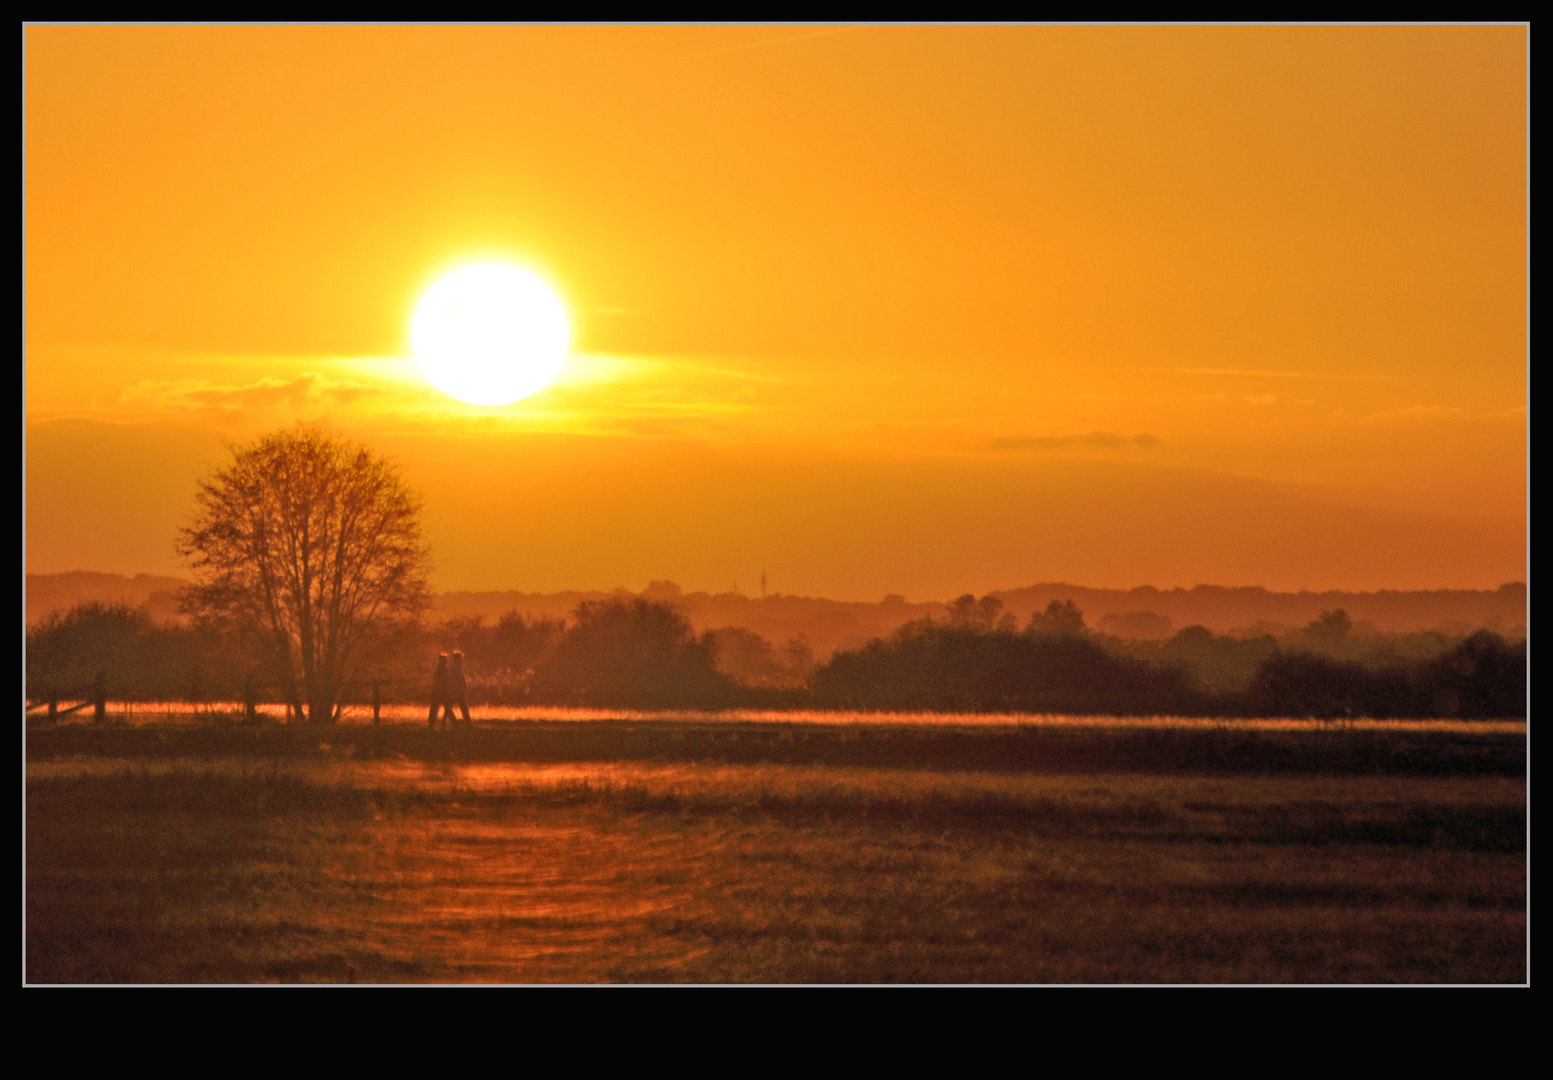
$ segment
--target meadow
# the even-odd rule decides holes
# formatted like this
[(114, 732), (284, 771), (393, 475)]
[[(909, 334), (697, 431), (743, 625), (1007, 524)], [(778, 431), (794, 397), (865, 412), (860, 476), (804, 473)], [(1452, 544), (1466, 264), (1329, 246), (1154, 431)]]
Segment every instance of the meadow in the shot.
[(1141, 718), (1132, 723), (1042, 718), (978, 724), (881, 717), (768, 719), (691, 716), (481, 719), (470, 729), (435, 733), (412, 723), (315, 728), (204, 715), (198, 722), (145, 716), (132, 722), (28, 724), (26, 807), (26, 977), (29, 982), (355, 982), (1170, 983), (1523, 982), (1527, 975), (1525, 724), (1232, 724)]

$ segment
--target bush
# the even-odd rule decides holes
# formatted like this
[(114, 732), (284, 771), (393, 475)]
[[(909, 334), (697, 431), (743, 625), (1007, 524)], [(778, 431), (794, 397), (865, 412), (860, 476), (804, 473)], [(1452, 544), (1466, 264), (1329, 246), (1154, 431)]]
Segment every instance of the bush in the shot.
[(716, 670), (714, 649), (709, 638), (697, 639), (686, 619), (670, 606), (635, 598), (583, 603), (576, 611), (574, 620), (550, 656), (535, 671), (533, 690), (535, 700), (570, 704), (646, 708), (696, 707), (713, 708), (732, 706), (742, 698), (738, 686)]
[(1177, 713), (1201, 710), (1203, 703), (1180, 671), (1152, 667), (1136, 660), (1109, 653), (1087, 638), (1068, 634), (1018, 634), (1004, 630), (984, 631), (965, 626), (919, 623), (906, 626), (890, 638), (873, 641), (858, 651), (838, 653), (814, 675), (811, 685), (819, 702), (841, 708), (921, 710), (1098, 713)]
[(214, 633), (186, 627), (154, 625), (143, 607), (89, 603), (49, 616), (26, 632), (26, 692), (30, 701), (86, 696), (98, 673), (105, 675), (109, 697), (115, 700), (207, 700), (239, 697), (251, 667), (238, 652)]

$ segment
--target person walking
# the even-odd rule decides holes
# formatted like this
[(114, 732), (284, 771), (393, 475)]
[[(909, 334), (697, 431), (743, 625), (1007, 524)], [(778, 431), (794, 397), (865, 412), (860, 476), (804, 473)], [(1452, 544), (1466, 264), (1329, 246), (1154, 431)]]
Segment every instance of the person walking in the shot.
[[(436, 729), (438, 722), (438, 715), (447, 703), (449, 696), (449, 659), (447, 653), (439, 655), (432, 682), (431, 703), (428, 719), (429, 727)], [(449, 718), (452, 714), (450, 706), (446, 711)]]
[(448, 674), (448, 694), (447, 717), (451, 727), (454, 718), (453, 705), (457, 704), (464, 726), (472, 727), (467, 698), (467, 682), (464, 666), (464, 654), (460, 651), (455, 651), (452, 655), (451, 665)]

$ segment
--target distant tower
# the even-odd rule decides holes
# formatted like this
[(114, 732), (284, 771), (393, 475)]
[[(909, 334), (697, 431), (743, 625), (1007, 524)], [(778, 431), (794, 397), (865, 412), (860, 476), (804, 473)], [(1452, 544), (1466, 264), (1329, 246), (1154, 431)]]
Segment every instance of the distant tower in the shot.
[(765, 598), (767, 594), (767, 581), (765, 568), (764, 570), (763, 568), (761, 576), (761, 594), (762, 598)]

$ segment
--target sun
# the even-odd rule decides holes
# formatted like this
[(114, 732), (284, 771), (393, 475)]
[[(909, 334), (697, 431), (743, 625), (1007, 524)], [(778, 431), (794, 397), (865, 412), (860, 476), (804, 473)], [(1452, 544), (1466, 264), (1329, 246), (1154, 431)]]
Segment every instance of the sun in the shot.
[(444, 275), (423, 295), (411, 322), (411, 346), (423, 373), (434, 386), (456, 399), (476, 405), (497, 406), (513, 403), (540, 391), (555, 378), (567, 354), (571, 334), (564, 308), (554, 292), (535, 275), (505, 264), (488, 263), (466, 266)]

